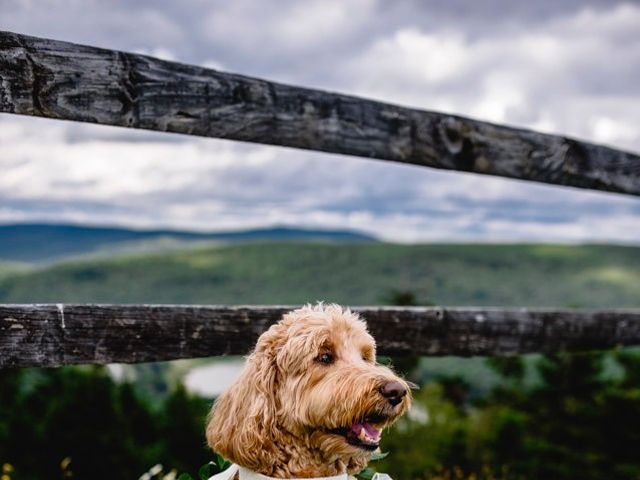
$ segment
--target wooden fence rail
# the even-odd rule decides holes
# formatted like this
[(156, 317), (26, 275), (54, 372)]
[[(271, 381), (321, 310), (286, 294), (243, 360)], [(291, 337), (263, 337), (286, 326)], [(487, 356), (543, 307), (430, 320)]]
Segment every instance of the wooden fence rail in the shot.
[(4, 32), (0, 32), (0, 112), (20, 114), (228, 139), (352, 155), (445, 169), (459, 170), (555, 184), (640, 195), (640, 156), (633, 154), (568, 138), (501, 126), (457, 116), (401, 107), (355, 97), (286, 85), (143, 56)]
[[(93, 305), (1, 305), (0, 310), (0, 368), (39, 366), (52, 367), (69, 364), (155, 361), (229, 354), (245, 354), (250, 350), (257, 337), (284, 313), (295, 307), (238, 306)], [(575, 310), (417, 307), (405, 308), (358, 307), (353, 309), (362, 314), (378, 343), (380, 353), (398, 355), (493, 355), (602, 349), (617, 346), (640, 344), (640, 309), (599, 311)]]

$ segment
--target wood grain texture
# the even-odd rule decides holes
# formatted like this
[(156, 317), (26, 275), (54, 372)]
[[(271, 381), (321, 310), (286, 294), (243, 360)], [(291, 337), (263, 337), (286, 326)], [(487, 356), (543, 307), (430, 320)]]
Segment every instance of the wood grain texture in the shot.
[[(52, 367), (63, 365), (121, 362), (128, 363), (248, 353), (261, 333), (293, 307), (279, 306), (180, 306), (158, 305), (0, 305), (0, 368), (39, 366)], [(496, 355), (602, 349), (618, 346), (640, 344), (640, 309), (601, 311), (418, 307), (405, 308), (357, 307), (377, 341), (380, 353), (398, 355)]]
[(126, 53), (37, 38), (0, 31), (0, 112), (12, 113), (276, 145), (365, 157), (444, 169), (459, 170), (548, 183), (640, 195), (640, 157), (634, 154), (568, 138), (501, 126), (457, 116), (406, 108), (344, 95), (297, 87)]

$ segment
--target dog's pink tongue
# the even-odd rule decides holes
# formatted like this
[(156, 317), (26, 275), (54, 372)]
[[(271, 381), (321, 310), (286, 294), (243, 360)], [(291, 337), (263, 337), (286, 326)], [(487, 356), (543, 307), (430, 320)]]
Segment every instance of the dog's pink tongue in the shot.
[(358, 438), (363, 439), (362, 430), (366, 435), (366, 440), (376, 443), (380, 440), (380, 432), (375, 428), (366, 422), (360, 423), (354, 424), (351, 428), (352, 433)]

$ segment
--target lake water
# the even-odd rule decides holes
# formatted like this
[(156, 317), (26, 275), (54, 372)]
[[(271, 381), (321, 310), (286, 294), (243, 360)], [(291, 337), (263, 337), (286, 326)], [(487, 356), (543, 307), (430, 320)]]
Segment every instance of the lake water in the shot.
[(239, 375), (244, 363), (244, 359), (226, 360), (196, 367), (189, 371), (184, 378), (184, 383), (187, 389), (192, 392), (205, 397), (216, 397), (227, 389)]

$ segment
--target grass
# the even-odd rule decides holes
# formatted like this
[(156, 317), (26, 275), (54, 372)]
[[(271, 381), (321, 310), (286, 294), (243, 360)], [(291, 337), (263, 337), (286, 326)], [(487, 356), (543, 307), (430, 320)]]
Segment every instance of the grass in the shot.
[(28, 271), (30, 267), (25, 264), (14, 262), (0, 262), (0, 281), (8, 277), (12, 277), (20, 273)]

